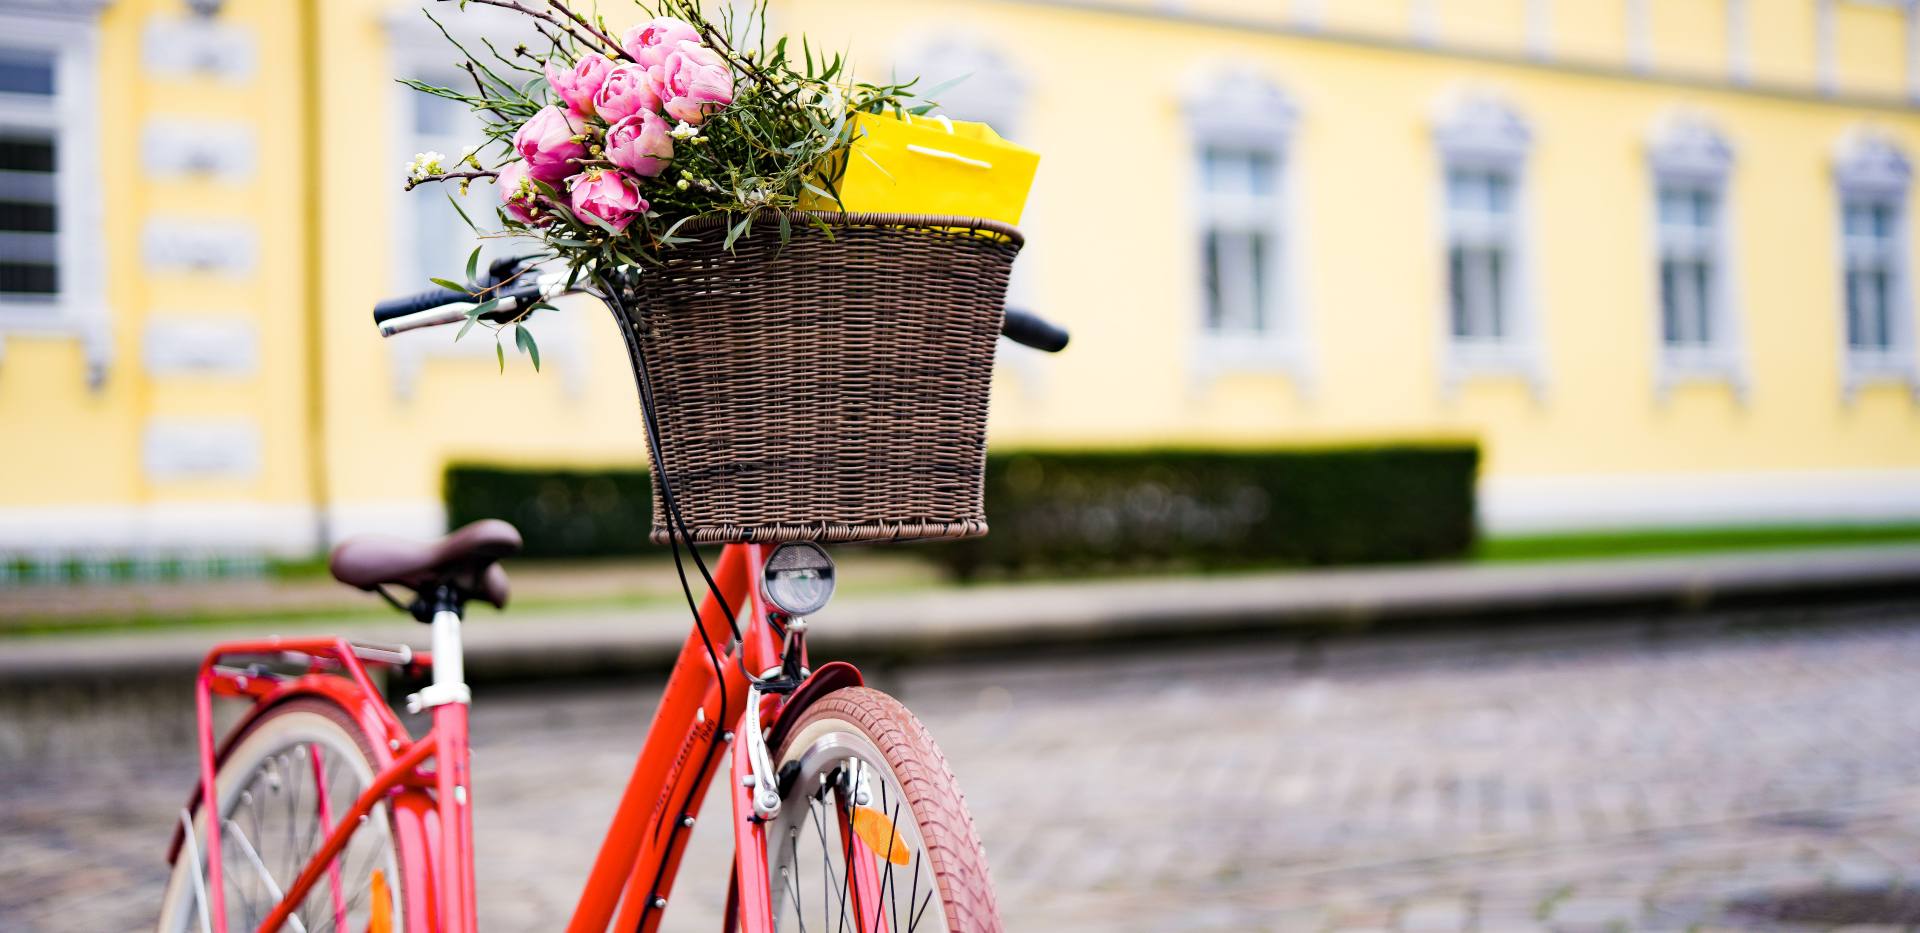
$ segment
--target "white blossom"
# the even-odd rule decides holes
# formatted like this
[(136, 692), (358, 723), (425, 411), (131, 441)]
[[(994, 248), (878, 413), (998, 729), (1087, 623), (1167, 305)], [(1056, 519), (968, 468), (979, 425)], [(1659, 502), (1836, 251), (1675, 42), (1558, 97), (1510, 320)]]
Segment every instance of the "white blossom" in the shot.
[(406, 169), (409, 179), (418, 180), (445, 173), (444, 162), (446, 156), (442, 153), (435, 151), (427, 151), (415, 155), (412, 161), (407, 164)]
[(684, 121), (680, 121), (674, 128), (669, 131), (669, 135), (676, 139), (690, 139), (698, 136), (700, 132), (698, 128), (691, 125)]

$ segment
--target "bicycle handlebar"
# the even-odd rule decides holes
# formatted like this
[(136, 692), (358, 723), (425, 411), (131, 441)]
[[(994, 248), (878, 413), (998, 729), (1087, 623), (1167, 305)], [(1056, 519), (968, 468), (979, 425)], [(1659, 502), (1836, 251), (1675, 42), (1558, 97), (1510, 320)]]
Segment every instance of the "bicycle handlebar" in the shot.
[[(377, 303), (373, 313), (375, 324), (382, 324), (394, 319), (457, 303), (471, 303), (476, 300), (474, 294), (438, 287), (414, 294), (389, 299)], [(483, 289), (493, 288), (509, 278), (519, 273), (530, 257), (514, 256), (497, 259), (490, 263), (487, 276), (476, 284)]]
[(1010, 309), (1006, 312), (1001, 334), (1014, 342), (1048, 353), (1058, 353), (1066, 348), (1071, 338), (1068, 331), (1029, 312)]
[[(475, 294), (437, 287), (416, 294), (388, 299), (375, 305), (374, 318), (384, 336), (420, 328), (454, 323), (465, 319), (465, 313), (454, 311), (437, 315), (427, 313), (444, 306), (475, 303)], [(1070, 336), (1066, 330), (1030, 312), (1007, 309), (1000, 334), (1015, 342), (1048, 353), (1059, 353), (1069, 344)], [(513, 314), (519, 306), (542, 298), (539, 286), (530, 281), (525, 286), (499, 290), (500, 307), (487, 317)], [(521, 274), (528, 257), (511, 257), (493, 261), (486, 278), (478, 284), (484, 288), (492, 288), (512, 276)]]

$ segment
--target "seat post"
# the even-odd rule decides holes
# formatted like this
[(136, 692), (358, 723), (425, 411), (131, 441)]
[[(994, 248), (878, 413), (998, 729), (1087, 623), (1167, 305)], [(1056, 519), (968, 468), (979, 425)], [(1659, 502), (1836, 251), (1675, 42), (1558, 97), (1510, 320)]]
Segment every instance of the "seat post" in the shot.
[(435, 590), (432, 600), (431, 631), (432, 684), (407, 698), (409, 712), (419, 712), (450, 703), (470, 705), (471, 693), (464, 676), (464, 651), (461, 628), (463, 605), (459, 594), (453, 587), (442, 585)]

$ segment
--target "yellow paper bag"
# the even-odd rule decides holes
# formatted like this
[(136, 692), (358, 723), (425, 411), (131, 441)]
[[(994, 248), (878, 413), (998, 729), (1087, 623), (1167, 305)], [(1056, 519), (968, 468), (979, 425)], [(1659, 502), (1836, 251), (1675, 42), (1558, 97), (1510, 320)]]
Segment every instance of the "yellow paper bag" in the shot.
[(802, 205), (810, 209), (981, 217), (1018, 225), (1037, 167), (1039, 154), (1001, 139), (987, 124), (955, 121), (944, 118), (863, 114), (855, 115), (855, 137), (840, 184), (838, 205), (823, 197), (810, 197)]

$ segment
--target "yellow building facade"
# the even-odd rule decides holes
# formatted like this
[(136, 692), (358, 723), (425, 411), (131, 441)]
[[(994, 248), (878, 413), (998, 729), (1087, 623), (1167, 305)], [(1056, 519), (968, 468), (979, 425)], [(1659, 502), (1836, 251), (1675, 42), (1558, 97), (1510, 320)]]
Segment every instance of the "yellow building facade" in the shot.
[[(1486, 446), (1481, 518), (1490, 531), (1920, 519), (1920, 350), (1915, 343), (1910, 157), (1920, 149), (1920, 28), (1912, 3), (1842, 0), (778, 0), (773, 28), (851, 51), (862, 72), (969, 78), (942, 97), (954, 116), (984, 120), (1043, 153), (1012, 300), (1068, 324), (1076, 343), (1055, 359), (1007, 347), (996, 386), (994, 443), (1006, 446), (1264, 445), (1469, 436)], [(586, 465), (638, 462), (643, 454), (630, 377), (611, 322), (592, 306), (538, 324), (546, 373), (513, 358), (500, 374), (490, 341), (430, 331), (381, 342), (367, 317), (373, 301), (458, 270), (473, 242), (440, 191), (400, 192), (401, 167), (417, 150), (460, 151), (475, 140), (469, 118), (399, 86), (395, 79), (455, 80), (454, 57), (411, 0), (0, 0), (0, 554), (203, 551), (302, 554), (353, 531), (437, 532), (440, 470), (451, 460)], [(512, 18), (436, 5), (462, 39), (513, 36)]]

